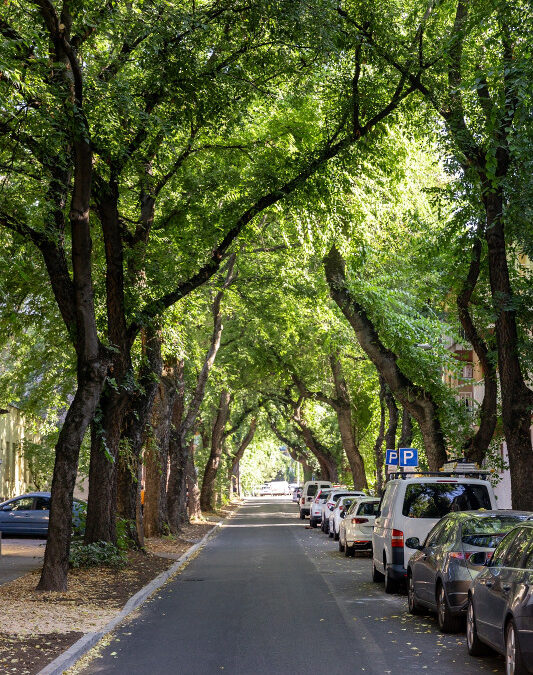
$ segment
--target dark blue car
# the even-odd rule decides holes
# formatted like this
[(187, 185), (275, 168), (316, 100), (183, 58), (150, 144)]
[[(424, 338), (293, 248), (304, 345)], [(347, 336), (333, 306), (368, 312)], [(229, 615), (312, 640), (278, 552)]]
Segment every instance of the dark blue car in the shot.
[[(0, 532), (5, 536), (12, 534), (22, 534), (47, 536), (51, 492), (31, 492), (0, 503)], [(74, 499), (73, 506), (73, 525), (79, 525), (81, 512), (85, 506), (84, 502)]]
[(470, 654), (479, 655), (487, 651), (488, 646), (505, 656), (506, 674), (511, 675), (520, 675), (533, 672), (533, 522), (529, 521), (516, 527), (505, 536), (495, 550), (492, 558), (474, 580), (469, 593), (467, 615), (467, 643)]

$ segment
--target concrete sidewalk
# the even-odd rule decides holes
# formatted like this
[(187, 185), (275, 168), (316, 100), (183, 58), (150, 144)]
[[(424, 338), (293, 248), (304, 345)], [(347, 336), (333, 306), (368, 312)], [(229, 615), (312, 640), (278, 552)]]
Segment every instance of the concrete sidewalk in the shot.
[(42, 566), (43, 559), (46, 543), (46, 539), (34, 539), (19, 537), (20, 538), (12, 537), (8, 538), (2, 538), (1, 545), (0, 568), (0, 585), (22, 576), (33, 570), (38, 569)]

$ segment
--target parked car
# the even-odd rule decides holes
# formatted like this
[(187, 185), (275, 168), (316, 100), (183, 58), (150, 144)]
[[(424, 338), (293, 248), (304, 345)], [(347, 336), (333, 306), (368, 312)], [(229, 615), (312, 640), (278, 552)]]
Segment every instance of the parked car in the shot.
[(337, 498), (345, 496), (352, 496), (356, 497), (361, 496), (365, 496), (365, 493), (345, 488), (335, 488), (330, 491), (327, 501), (322, 504), (321, 523), (321, 529), (325, 534), (329, 534), (329, 515), (335, 509)]
[(329, 537), (337, 541), (339, 536), (340, 523), (351, 505), (357, 498), (356, 496), (342, 496), (337, 498), (334, 508), (329, 514), (328, 518), (329, 520), (328, 531)]
[(405, 541), (406, 546), (416, 550), (409, 560), (407, 572), (408, 596), (409, 611), (414, 615), (422, 608), (426, 608), (437, 613), (439, 628), (444, 632), (454, 632), (460, 629), (466, 612), (469, 588), (475, 578), (483, 568), (483, 562), (490, 557), (498, 544), (508, 531), (531, 516), (529, 512), (511, 511), (472, 511), (447, 514), (430, 532), (423, 544), (416, 536)]
[[(16, 534), (27, 534), (43, 536), (47, 536), (48, 532), (49, 513), (51, 496), (50, 492), (31, 492), (0, 503), (0, 531), (3, 535)], [(73, 526), (80, 526), (81, 513), (85, 507), (85, 502), (74, 498), (73, 505)]]
[(299, 511), (300, 519), (303, 519), (310, 514), (310, 505), (317, 493), (319, 489), (331, 488), (331, 482), (325, 481), (307, 481), (304, 485), (300, 499), (299, 506)]
[(450, 512), (483, 509), (491, 510), (498, 509), (491, 483), (483, 478), (487, 473), (478, 471), (471, 474), (450, 472), (439, 472), (415, 475), (403, 474), (392, 474), (386, 486), (375, 521), (372, 538), (373, 548), (372, 577), (375, 582), (385, 580), (385, 592), (390, 593), (395, 592), (399, 582), (405, 582), (407, 575), (407, 565), (414, 550), (405, 546), (405, 540), (416, 536), (420, 541), (424, 541), (428, 533), (439, 520)]
[(303, 487), (297, 487), (293, 489), (292, 496), (292, 501), (296, 503), (300, 503), (299, 502), (302, 492)]
[(310, 504), (310, 526), (314, 528), (321, 524), (323, 510), (323, 506), (326, 502), (330, 492), (331, 492), (331, 488), (327, 489), (322, 489), (318, 491), (314, 499)]
[[(489, 646), (505, 656), (506, 674), (511, 675), (520, 675), (533, 672), (533, 597), (531, 590), (533, 583), (533, 522), (529, 521), (518, 526), (509, 532), (499, 544), (491, 559), (475, 579), (469, 592), (467, 614), (467, 644), (470, 655), (482, 655)], [(483, 553), (475, 555), (482, 558)]]
[(344, 552), (347, 557), (354, 556), (356, 551), (372, 551), (372, 534), (376, 515), (378, 511), (380, 501), (378, 498), (366, 497), (357, 500), (353, 503), (340, 525), (339, 534), (339, 551)]
[(269, 496), (273, 494), (272, 488), (270, 484), (266, 483), (266, 484), (261, 485), (259, 489), (259, 496)]

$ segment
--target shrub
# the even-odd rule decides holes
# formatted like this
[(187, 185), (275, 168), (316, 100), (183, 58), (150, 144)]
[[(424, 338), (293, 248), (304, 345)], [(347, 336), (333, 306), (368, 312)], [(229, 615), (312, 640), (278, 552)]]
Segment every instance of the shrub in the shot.
[(120, 549), (112, 543), (101, 541), (89, 544), (85, 544), (81, 541), (73, 540), (71, 544), (69, 564), (73, 568), (105, 566), (117, 569), (123, 568), (127, 563), (127, 556), (125, 551)]

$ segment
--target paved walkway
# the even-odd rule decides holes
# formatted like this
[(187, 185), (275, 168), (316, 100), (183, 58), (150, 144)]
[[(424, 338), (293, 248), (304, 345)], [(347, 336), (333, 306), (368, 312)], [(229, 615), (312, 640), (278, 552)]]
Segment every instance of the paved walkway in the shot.
[(347, 558), (338, 552), (337, 544), (317, 530), (306, 529), (292, 503), (265, 498), (248, 500), (175, 580), (169, 583), (129, 621), (120, 627), (98, 657), (82, 671), (86, 675), (138, 675), (148, 673), (160, 675), (306, 675), (313, 673), (340, 675), (351, 673), (406, 675), (410, 671), (446, 675), (503, 672), (502, 658), (476, 659), (467, 656), (464, 635), (441, 635), (432, 617), (412, 617), (406, 612), (406, 596), (386, 596), (382, 584), (372, 584), (370, 558)]
[(29, 572), (41, 567), (46, 543), (46, 539), (30, 539), (21, 537), (19, 538), (11, 537), (13, 538), (2, 538), (1, 543), (0, 570), (0, 585), (24, 575)]

